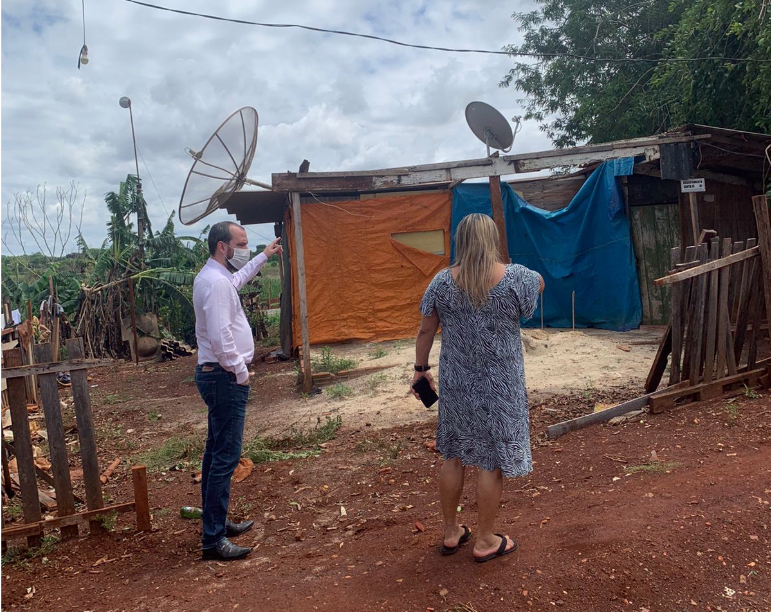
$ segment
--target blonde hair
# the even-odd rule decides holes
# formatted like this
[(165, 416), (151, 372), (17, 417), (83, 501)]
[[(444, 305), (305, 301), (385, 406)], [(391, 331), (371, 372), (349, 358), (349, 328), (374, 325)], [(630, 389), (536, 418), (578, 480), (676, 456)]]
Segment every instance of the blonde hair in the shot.
[(498, 229), (494, 222), (489, 216), (482, 214), (470, 214), (462, 219), (457, 228), (455, 238), (456, 254), (455, 265), (459, 266), (459, 272), (456, 281), (460, 288), (466, 292), (474, 308), (479, 308), (487, 302), (495, 265), (500, 262)]

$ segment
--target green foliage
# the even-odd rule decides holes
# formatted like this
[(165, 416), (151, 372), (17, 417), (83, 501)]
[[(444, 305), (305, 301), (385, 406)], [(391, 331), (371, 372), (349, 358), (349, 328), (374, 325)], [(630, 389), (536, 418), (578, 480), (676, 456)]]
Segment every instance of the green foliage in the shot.
[(312, 372), (322, 372), (337, 373), (341, 371), (350, 369), (356, 365), (356, 361), (348, 358), (342, 358), (334, 356), (330, 347), (323, 347), (321, 350), (321, 356), (311, 360), (311, 366)]
[(204, 440), (198, 437), (183, 438), (171, 437), (160, 447), (146, 452), (138, 459), (137, 463), (146, 465), (147, 469), (151, 471), (167, 470), (175, 465), (196, 465), (200, 463), (204, 448)]
[(311, 457), (316, 456), (320, 453), (319, 445), (333, 438), (335, 434), (341, 425), (341, 418), (337, 417), (333, 419), (327, 418), (323, 424), (319, 419), (312, 430), (304, 431), (292, 428), (291, 433), (287, 436), (276, 438), (268, 438), (256, 437), (244, 444), (242, 454), (252, 460), (255, 464), (268, 462)]
[[(538, 62), (518, 61), (501, 82), (501, 87), (513, 86), (525, 94), (526, 119), (535, 119), (559, 148), (585, 141), (600, 142), (650, 135), (690, 122), (765, 133), (771, 132), (771, 63), (736, 60), (764, 60), (771, 57), (771, 16), (761, 7), (763, 0), (656, 0), (632, 4), (619, 0), (536, 0), (538, 8), (531, 12), (516, 12), (512, 15), (524, 37), (524, 43), (505, 47), (510, 53), (557, 54), (561, 57), (545, 57)], [(605, 58), (609, 61), (591, 61), (577, 56)], [(654, 64), (655, 59), (674, 60)]]
[(371, 351), (368, 355), (370, 359), (378, 359), (383, 357), (387, 355), (388, 353), (389, 352), (382, 347), (377, 347), (375, 350)]
[(342, 399), (354, 395), (354, 392), (352, 388), (342, 383), (338, 383), (333, 385), (332, 385), (326, 389), (326, 392), (329, 397), (333, 399)]

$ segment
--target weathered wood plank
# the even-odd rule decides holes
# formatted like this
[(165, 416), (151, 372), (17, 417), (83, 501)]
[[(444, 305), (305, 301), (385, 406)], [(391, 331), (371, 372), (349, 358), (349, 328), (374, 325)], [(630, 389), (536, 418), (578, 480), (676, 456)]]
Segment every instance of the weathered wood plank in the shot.
[[(722, 267), (719, 272), (719, 302), (717, 336), (717, 361), (716, 378), (720, 379), (726, 375), (727, 355), (729, 349), (729, 345), (725, 338), (731, 334), (730, 317), (728, 307), (728, 292), (730, 280), (730, 267)], [(724, 238), (722, 249), (723, 261), (731, 256), (732, 246), (731, 238)]]
[[(52, 473), (55, 485), (58, 512), (59, 516), (65, 516), (76, 513), (72, 490), (64, 429), (62, 420), (58, 387), (55, 373), (46, 373), (39, 375), (40, 397), (45, 417), (49, 448)], [(35, 360), (40, 363), (49, 363), (53, 358), (53, 348), (50, 342), (34, 346)], [(78, 526), (62, 527), (62, 540), (78, 536)]]
[[(733, 349), (736, 363), (740, 363), (743, 350), (747, 326), (749, 322), (750, 315), (749, 308), (751, 300), (751, 294), (756, 293), (759, 280), (759, 276), (756, 277), (756, 271), (759, 271), (759, 263), (757, 259), (744, 261), (739, 288), (739, 292), (737, 300), (736, 331), (735, 329)], [(749, 239), (747, 242), (747, 248), (751, 248), (755, 246), (756, 239)]]
[(645, 383), (645, 393), (653, 393), (658, 387), (666, 369), (668, 357), (672, 351), (672, 324), (669, 324), (663, 337)]
[(152, 527), (150, 517), (146, 467), (142, 465), (132, 467), (132, 480), (133, 478), (137, 531), (151, 531)]
[(553, 439), (570, 432), (580, 429), (589, 425), (606, 422), (612, 418), (632, 411), (644, 408), (648, 403), (649, 398), (651, 394), (645, 395), (622, 403), (618, 405), (604, 410), (565, 421), (547, 427), (547, 434), (550, 439)]
[(587, 163), (622, 157), (632, 157), (644, 155), (647, 161), (659, 159), (659, 145), (698, 140), (699, 136), (662, 136), (595, 145), (503, 156), (496, 158), (486, 158), (366, 171), (311, 173), (272, 173), (272, 187), (274, 191), (300, 192), (309, 191), (372, 191), (434, 183), (448, 183), (459, 180), (516, 174), (566, 166), (576, 166)]
[[(25, 522), (30, 523), (41, 520), (41, 513), (38, 496), (32, 445), (30, 433), (27, 407), (26, 386), (24, 380), (20, 378), (8, 381), (8, 393), (18, 470), (23, 512)], [(2, 352), (5, 365), (9, 367), (19, 367), (23, 361), (20, 348), (16, 348)], [(32, 534), (28, 540), (29, 546), (34, 547), (40, 544), (39, 535)]]
[[(681, 359), (683, 336), (682, 311), (681, 300), (682, 302), (683, 284), (678, 282), (672, 288), (671, 328), (672, 332), (672, 350), (670, 364), (670, 373), (669, 384), (672, 385), (680, 381), (680, 375)], [(675, 247), (670, 250), (671, 264), (673, 270), (680, 261), (680, 247)]]
[(501, 261), (507, 265), (510, 261), (507, 240), (506, 229), (502, 197), (500, 176), (491, 176), (489, 179), (489, 187), (493, 219), (498, 230), (499, 240), (499, 248)]
[(107, 506), (100, 509), (87, 511), (62, 517), (37, 522), (3, 529), (2, 534), (3, 540), (33, 534), (38, 535), (43, 533), (44, 529), (51, 529), (59, 527), (65, 528), (73, 526), (77, 527), (81, 523), (85, 521), (97, 520), (101, 517), (106, 517), (113, 512), (122, 513), (134, 511), (135, 507), (134, 501)]
[[(704, 382), (712, 382), (715, 363), (715, 351), (717, 332), (718, 300), (719, 273), (716, 269), (709, 273), (709, 282), (706, 327), (705, 362), (704, 371)], [(710, 244), (710, 259), (714, 261), (719, 258), (720, 252), (720, 242), (719, 238), (713, 238)]]
[(50, 373), (65, 372), (116, 365), (116, 361), (109, 359), (92, 360), (84, 359), (79, 359), (64, 362), (36, 363), (33, 365), (4, 368), (0, 374), (2, 378), (7, 379)]
[(724, 257), (716, 261), (700, 265), (696, 267), (654, 280), (655, 286), (675, 283), (686, 279), (695, 277), (713, 271), (711, 270), (720, 269), (738, 262), (755, 257), (759, 256), (759, 246), (752, 249), (748, 249), (736, 254)]
[[(704, 317), (707, 289), (707, 277), (703, 275), (693, 280), (696, 285), (695, 298), (691, 307), (694, 313), (689, 339), (689, 349), (691, 353), (690, 367), (688, 375), (691, 385), (695, 385), (699, 383), (703, 352), (703, 339)], [(704, 243), (698, 246), (699, 260), (702, 264), (706, 262), (708, 258), (707, 247)]]
[(762, 278), (761, 285), (763, 290), (765, 305), (765, 310), (768, 318), (771, 319), (771, 222), (769, 218), (769, 209), (767, 197), (762, 195), (752, 197), (758, 235), (758, 247), (761, 253), (761, 260)]
[(298, 291), (300, 304), (301, 333), (302, 337), (303, 388), (306, 393), (310, 392), (313, 384), (311, 367), (308, 320), (308, 314), (304, 249), (300, 198), (299, 193), (293, 191), (290, 195), (292, 210), (295, 247), (297, 254)]
[[(86, 370), (71, 371), (71, 387), (78, 430), (80, 452), (86, 496), (87, 507), (90, 511), (104, 507), (101, 485), (97, 451), (88, 383)], [(84, 358), (84, 349), (82, 337), (67, 340), (66, 345), (68, 358), (79, 359)], [(98, 533), (104, 530), (99, 520), (94, 519), (89, 522), (90, 533)]]

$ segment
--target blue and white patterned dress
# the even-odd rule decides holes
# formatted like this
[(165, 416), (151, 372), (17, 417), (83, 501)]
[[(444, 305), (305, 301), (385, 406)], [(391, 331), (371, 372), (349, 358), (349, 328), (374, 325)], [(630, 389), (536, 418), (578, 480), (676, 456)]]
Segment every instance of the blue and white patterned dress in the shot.
[(538, 274), (521, 265), (509, 264), (500, 282), (490, 290), (488, 302), (475, 310), (466, 294), (456, 283), (449, 268), (439, 272), (428, 286), (421, 303), (421, 313), (429, 317), (436, 309), (442, 326), (442, 337), (439, 367), (439, 414), (436, 446), (445, 459), (460, 458), (463, 465), (473, 465), (486, 470), (501, 469), (504, 477), (522, 476), (532, 471), (532, 463), (529, 430), (529, 415), (520, 332), (520, 319), (531, 317), (537, 305), (540, 283)]

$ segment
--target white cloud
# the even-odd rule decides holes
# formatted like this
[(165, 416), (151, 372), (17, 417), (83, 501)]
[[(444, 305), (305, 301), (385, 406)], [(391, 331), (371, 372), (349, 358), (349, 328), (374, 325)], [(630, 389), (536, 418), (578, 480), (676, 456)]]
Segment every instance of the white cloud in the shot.
[[(154, 227), (159, 228), (176, 208), (190, 163), (184, 147), (199, 149), (217, 126), (235, 109), (247, 105), (257, 108), (260, 119), (258, 146), (250, 177), (269, 184), (271, 173), (297, 169), (303, 158), (311, 160), (311, 170), (361, 170), (484, 156), (484, 145), (469, 132), (462, 114), (468, 101), (485, 100), (500, 109), (507, 118), (522, 113), (517, 104), (518, 92), (497, 87), (512, 61), (504, 56), (445, 53), (399, 47), (376, 41), (293, 29), (251, 27), (156, 11), (119, 0), (85, 0), (90, 63), (77, 71), (77, 57), (82, 41), (80, 0), (3, 0), (2, 15), (2, 210), (14, 194), (47, 182), (50, 189), (76, 180), (87, 194), (83, 232), (90, 245), (100, 244), (106, 235), (103, 196), (135, 169), (128, 112), (117, 105), (121, 95), (131, 97), (145, 193)], [(497, 50), (519, 38), (510, 16), (514, 10), (527, 8), (526, 2), (481, 4), (474, 0), (402, 0), (393, 2), (329, 0), (303, 2), (164, 0), (163, 5), (242, 19), (349, 30), (421, 44)], [(514, 150), (532, 151), (551, 147), (535, 125), (525, 125)], [(196, 235), (205, 225), (228, 217), (220, 211), (190, 228), (179, 226), (179, 233)], [(272, 226), (250, 228), (264, 238), (272, 236)]]

